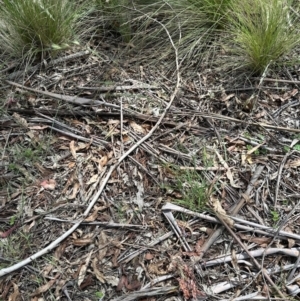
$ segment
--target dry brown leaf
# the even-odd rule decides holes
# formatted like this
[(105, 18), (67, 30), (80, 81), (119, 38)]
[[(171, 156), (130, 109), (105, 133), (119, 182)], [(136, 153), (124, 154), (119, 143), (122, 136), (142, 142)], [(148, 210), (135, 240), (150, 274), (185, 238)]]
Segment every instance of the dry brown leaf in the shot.
[(24, 128), (28, 129), (28, 124), (26, 120), (27, 119), (22, 118), (19, 114), (15, 113), (12, 114), (14, 115), (12, 115), (14, 119), (18, 124)]
[(113, 267), (117, 267), (119, 266), (118, 262), (118, 258), (120, 254), (120, 250), (119, 248), (115, 248), (114, 251), (114, 253), (111, 261), (113, 265)]
[(91, 251), (88, 255), (85, 262), (80, 268), (78, 279), (78, 283), (77, 281), (78, 286), (79, 286), (83, 283), (86, 273), (93, 251)]
[(86, 185), (90, 185), (97, 182), (99, 178), (99, 174), (94, 174), (88, 181), (86, 184)]
[(271, 99), (273, 101), (274, 101), (278, 100), (282, 102), (285, 100), (279, 95), (274, 93), (270, 93), (266, 91), (263, 92), (268, 95)]
[(53, 268), (54, 267), (53, 264), (50, 264), (46, 265), (43, 269), (42, 273), (43, 277), (44, 277), (48, 276), (50, 272)]
[(245, 165), (246, 163), (247, 157), (246, 152), (242, 152), (241, 155), (241, 165)]
[(266, 297), (270, 295), (270, 289), (267, 283), (264, 282), (263, 288), (262, 288), (261, 292), (263, 296), (267, 296)]
[(106, 206), (100, 206), (102, 207), (95, 206), (93, 213), (88, 217), (85, 220), (85, 222), (91, 222), (96, 220), (98, 216), (98, 212), (106, 209), (108, 207)]
[(87, 149), (90, 147), (90, 144), (87, 144), (82, 142), (78, 142), (78, 146), (76, 147), (75, 148), (76, 152), (78, 152), (78, 150), (82, 150)]
[(124, 136), (123, 137), (123, 143), (126, 143), (133, 140), (132, 139), (130, 136), (126, 135)]
[(116, 290), (118, 292), (122, 290), (122, 289), (125, 285), (126, 282), (127, 284), (127, 280), (126, 276), (122, 275), (119, 280)]
[(248, 156), (252, 154), (253, 153), (263, 145), (266, 143), (264, 142), (254, 147), (247, 151), (247, 154)]
[(13, 287), (14, 289), (13, 293), (9, 296), (8, 301), (20, 301), (21, 299), (21, 297), (18, 286), (17, 284), (13, 283)]
[(127, 289), (130, 291), (139, 290), (141, 287), (141, 282), (137, 280), (134, 280), (129, 283), (128, 282), (125, 284)]
[(154, 257), (154, 255), (150, 253), (146, 253), (144, 256), (144, 259), (147, 260), (152, 260)]
[(107, 156), (103, 156), (99, 161), (99, 164), (102, 168), (103, 167), (107, 164), (108, 160), (108, 157)]
[(72, 194), (69, 196), (68, 197), (69, 200), (75, 199), (80, 187), (80, 184), (77, 182), (76, 181), (73, 187)]
[(240, 186), (235, 184), (233, 178), (233, 176), (229, 167), (225, 160), (224, 160), (217, 150), (214, 149), (215, 153), (216, 153), (221, 164), (225, 167), (227, 171), (226, 170), (226, 175), (230, 182), (231, 186), (236, 188), (240, 188)]
[(271, 241), (273, 239), (266, 237), (255, 237), (248, 235), (246, 235), (240, 232), (238, 232), (237, 235), (239, 235), (240, 238), (247, 241), (248, 242), (252, 242), (261, 245), (263, 247), (267, 246)]
[(232, 259), (231, 262), (236, 272), (237, 271), (238, 273), (239, 269), (240, 271), (237, 258), (236, 253), (234, 249), (233, 248), (231, 254)]
[(29, 126), (28, 128), (31, 130), (43, 130), (49, 127), (50, 126), (44, 125), (38, 125), (34, 126)]
[(105, 277), (104, 276), (99, 270), (97, 266), (98, 260), (97, 258), (94, 258), (92, 262), (92, 266), (94, 273), (96, 277), (101, 283), (105, 283), (106, 281)]
[(221, 100), (221, 101), (225, 102), (229, 100), (235, 96), (237, 94), (233, 93), (228, 95), (224, 94), (223, 96)]
[[(290, 248), (294, 247), (295, 243), (296, 243), (294, 239), (288, 238), (288, 248)], [(284, 231), (288, 232), (289, 233), (293, 233), (292, 229), (288, 226), (287, 225), (284, 229)]]
[(88, 274), (82, 283), (81, 282), (80, 289), (83, 290), (87, 287), (91, 286), (95, 284), (93, 277), (90, 273), (89, 276)]
[(77, 164), (74, 162), (68, 162), (68, 165), (67, 165), (69, 169), (73, 169), (73, 167)]
[(72, 241), (72, 244), (75, 246), (85, 246), (90, 244), (93, 243), (93, 239), (91, 238), (84, 238), (80, 239), (76, 239)]
[(0, 231), (0, 238), (7, 238), (18, 226), (18, 224), (15, 224), (15, 225), (6, 231), (4, 232)]
[(228, 225), (232, 228), (234, 224), (234, 221), (228, 216), (226, 212), (221, 205), (221, 204), (217, 198), (211, 197), (210, 200), (211, 206), (212, 204), (212, 208), (218, 217), (219, 214), (220, 216), (224, 221)]
[(75, 142), (76, 141), (72, 140), (69, 145), (71, 153), (74, 158), (75, 160), (77, 156), (76, 153)]
[(11, 281), (5, 281), (4, 283), (4, 278), (1, 278), (0, 281), (0, 289), (1, 295), (0, 295), (3, 300), (7, 300), (8, 299), (8, 295), (11, 290), (13, 286), (13, 285)]
[(134, 131), (141, 134), (145, 134), (146, 132), (144, 128), (133, 121), (132, 122), (131, 120), (130, 125), (133, 129)]
[(58, 259), (62, 258), (61, 257), (64, 253), (67, 246), (67, 242), (65, 242), (61, 244), (56, 248), (54, 255), (54, 258)]
[(88, 216), (85, 220), (85, 222), (92, 222), (96, 220), (98, 216), (98, 210), (94, 210), (92, 214)]
[(300, 159), (295, 159), (297, 160), (290, 160), (285, 164), (285, 168), (296, 168), (300, 166)]
[(107, 245), (108, 240), (106, 235), (105, 232), (106, 231), (101, 231), (100, 235), (98, 236), (98, 240), (97, 245), (99, 250), (98, 253), (97, 258), (99, 262), (105, 257), (108, 249), (106, 245)]
[(24, 233), (29, 233), (31, 229), (35, 226), (36, 222), (34, 219), (29, 225), (24, 225), (22, 229), (23, 229)]
[(296, 89), (294, 89), (290, 91), (285, 92), (283, 96), (283, 100), (287, 100), (291, 98), (292, 97), (296, 96), (298, 93), (298, 89), (294, 88)]
[(56, 300), (62, 299), (60, 298), (61, 296), (61, 291), (63, 287), (67, 281), (64, 279), (59, 280), (56, 284), (55, 291), (54, 295), (55, 295), (57, 299)]
[(148, 268), (148, 273), (158, 275), (164, 275), (168, 273), (168, 271), (166, 267), (165, 266), (165, 262), (164, 260), (160, 260), (156, 262), (154, 262), (149, 264), (147, 268)]
[(57, 274), (54, 279), (51, 280), (44, 285), (39, 287), (39, 288), (34, 291), (31, 295), (33, 297), (41, 294), (46, 292), (53, 286), (57, 279), (60, 275), (61, 274)]

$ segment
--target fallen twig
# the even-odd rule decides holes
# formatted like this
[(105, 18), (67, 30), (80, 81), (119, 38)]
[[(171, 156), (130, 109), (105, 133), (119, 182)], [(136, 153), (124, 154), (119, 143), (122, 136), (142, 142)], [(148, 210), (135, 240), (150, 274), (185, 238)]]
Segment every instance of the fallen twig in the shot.
[[(248, 231), (274, 237), (275, 236), (281, 239), (286, 239), (291, 238), (295, 240), (300, 241), (300, 235), (284, 231), (277, 231), (276, 229), (255, 223), (251, 222), (229, 215), (230, 218), (235, 221), (234, 227), (241, 230)], [(215, 223), (220, 223), (218, 219), (206, 214), (198, 213), (176, 205), (170, 203), (166, 203), (162, 208), (162, 211), (167, 210), (171, 210), (198, 217), (207, 221)]]
[(202, 117), (208, 117), (225, 121), (229, 121), (244, 124), (250, 126), (260, 127), (268, 129), (270, 129), (278, 131), (291, 132), (300, 133), (300, 129), (289, 128), (277, 126), (272, 125), (260, 122), (252, 122), (248, 120), (244, 120), (238, 119), (231, 117), (213, 113), (206, 113), (194, 111), (184, 111), (186, 112), (176, 111), (178, 110), (177, 108), (175, 112), (173, 109), (172, 113), (179, 116), (183, 115), (187, 115), (194, 114), (197, 116)]
[[(110, 222), (102, 222), (94, 221), (92, 222), (82, 222), (82, 225), (92, 226), (95, 225), (109, 228), (113, 228), (130, 229), (132, 230), (137, 229), (141, 230), (146, 228), (145, 226), (130, 224), (126, 224)], [(68, 223), (76, 223), (76, 221), (71, 221), (54, 217), (52, 216), (46, 216), (45, 219), (47, 220), (51, 220), (59, 222)]]
[(280, 182), (281, 182), (281, 175), (286, 161), (288, 157), (294, 153), (295, 152), (293, 149), (292, 151), (287, 153), (282, 160), (279, 167), (277, 179), (275, 191), (274, 202), (274, 209), (276, 209), (277, 205), (278, 194)]
[(110, 301), (133, 301), (143, 297), (147, 297), (161, 295), (165, 295), (170, 294), (177, 291), (179, 287), (175, 286), (171, 286), (169, 287), (154, 287), (147, 289), (140, 290), (127, 295), (123, 295), (119, 297), (113, 299)]
[(145, 83), (141, 83), (136, 81), (132, 81), (132, 85), (113, 85), (109, 86), (89, 87), (82, 87), (78, 86), (77, 88), (81, 90), (93, 91), (98, 92), (116, 92), (130, 90), (149, 89), (155, 90), (157, 89), (161, 89), (157, 86), (151, 85)]
[[(251, 256), (247, 253), (240, 253), (236, 254), (236, 260), (242, 260), (254, 257), (259, 257), (265, 255), (281, 254), (293, 257), (298, 257), (300, 253), (299, 249), (297, 248), (286, 249), (284, 248), (269, 248), (266, 252), (265, 248), (260, 248), (262, 249), (258, 249), (248, 252), (252, 255)], [(214, 266), (219, 264), (223, 264), (227, 262), (231, 262), (232, 261), (232, 257), (231, 255), (227, 255), (227, 256), (218, 257), (218, 258), (201, 263), (201, 266), (206, 267)], [(294, 265), (289, 265), (292, 266)]]
[(25, 86), (14, 82), (9, 81), (5, 81), (9, 84), (16, 87), (36, 93), (60, 100), (79, 105), (103, 105), (105, 106), (119, 109), (119, 106), (103, 101), (88, 99), (76, 96), (71, 96), (53, 93), (52, 92), (44, 91), (39, 90), (31, 88)]
[[(83, 56), (91, 54), (89, 50), (84, 50), (86, 51), (83, 51), (76, 53), (63, 57), (61, 57), (55, 60), (51, 61), (47, 64), (47, 68), (58, 64), (63, 62), (71, 60), (76, 59)], [(40, 63), (35, 66), (30, 67), (25, 70), (22, 70), (14, 72), (8, 75), (7, 78), (11, 80), (23, 75), (27, 72), (34, 72), (46, 66), (42, 63)]]

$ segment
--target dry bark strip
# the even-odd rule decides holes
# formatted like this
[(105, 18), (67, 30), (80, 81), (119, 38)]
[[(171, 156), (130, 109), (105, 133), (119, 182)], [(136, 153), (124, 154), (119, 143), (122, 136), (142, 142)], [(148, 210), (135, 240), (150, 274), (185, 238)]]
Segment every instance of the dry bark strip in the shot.
[(9, 81), (5, 81), (9, 84), (16, 87), (33, 92), (39, 94), (71, 103), (79, 105), (105, 105), (105, 106), (114, 108), (119, 109), (119, 106), (103, 101), (88, 99), (76, 96), (71, 96), (58, 94), (46, 91), (41, 91), (36, 89), (30, 88), (20, 84), (13, 82)]
[[(51, 61), (47, 64), (47, 68), (58, 64), (64, 62), (72, 60), (77, 59), (80, 57), (85, 56), (90, 54), (90, 51), (88, 50), (84, 50), (86, 51), (83, 51), (66, 56), (65, 57), (61, 57), (55, 60)], [(28, 72), (34, 72), (46, 66), (42, 63), (39, 64), (35, 65), (37, 66), (29, 67), (28, 69), (14, 72), (8, 75), (7, 78), (11, 80), (23, 76)]]
[(124, 295), (121, 296), (113, 299), (110, 301), (134, 301), (140, 298), (144, 297), (148, 298), (146, 297), (161, 295), (165, 295), (173, 293), (178, 291), (178, 287), (176, 286), (172, 286), (170, 287), (153, 287), (151, 288), (138, 291), (132, 293), (124, 296)]
[(214, 113), (206, 113), (195, 111), (187, 111), (183, 112), (177, 111), (172, 111), (172, 113), (179, 116), (186, 115), (191, 116), (189, 115), (193, 114), (200, 117), (206, 117), (214, 119), (239, 123), (244, 124), (250, 126), (260, 127), (262, 128), (286, 132), (291, 132), (300, 133), (300, 129), (281, 127), (268, 124), (261, 122), (253, 122), (245, 120), (242, 120), (231, 117), (218, 114)]
[(77, 88), (81, 90), (99, 92), (117, 92), (122, 91), (133, 90), (148, 89), (155, 90), (160, 89), (160, 87), (152, 85), (146, 84), (147, 83), (142, 83), (135, 81), (132, 80), (132, 85), (113, 85), (109, 86), (89, 87), (82, 87), (78, 86)]

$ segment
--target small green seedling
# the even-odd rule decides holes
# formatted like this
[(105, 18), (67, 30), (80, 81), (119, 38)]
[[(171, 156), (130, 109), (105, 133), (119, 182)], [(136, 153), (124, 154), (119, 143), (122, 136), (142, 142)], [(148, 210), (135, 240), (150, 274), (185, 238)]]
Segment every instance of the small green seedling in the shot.
[(273, 222), (277, 223), (279, 221), (280, 217), (279, 213), (276, 211), (273, 210), (269, 212), (271, 212)]
[(102, 300), (104, 296), (104, 293), (103, 293), (99, 291), (97, 291), (96, 293), (95, 291), (95, 295), (98, 299), (99, 297), (99, 300)]
[(175, 183), (173, 188), (179, 192), (182, 197), (181, 199), (175, 200), (176, 203), (189, 209), (195, 211), (203, 211), (207, 209), (208, 194), (209, 186), (203, 177), (195, 170), (177, 170), (176, 173), (176, 177)]

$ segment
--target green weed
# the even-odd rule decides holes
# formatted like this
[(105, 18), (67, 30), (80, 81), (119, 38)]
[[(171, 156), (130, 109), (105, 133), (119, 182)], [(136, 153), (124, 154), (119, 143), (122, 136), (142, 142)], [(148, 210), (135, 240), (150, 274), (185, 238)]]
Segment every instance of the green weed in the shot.
[(206, 207), (208, 199), (208, 194), (209, 186), (203, 177), (195, 170), (176, 170), (176, 177), (175, 182), (173, 188), (180, 193), (182, 199), (175, 200), (176, 203), (189, 209), (195, 211), (202, 211), (207, 209)]
[(272, 216), (272, 220), (275, 224), (276, 223), (279, 221), (280, 217), (279, 213), (276, 211), (271, 210), (270, 212)]

